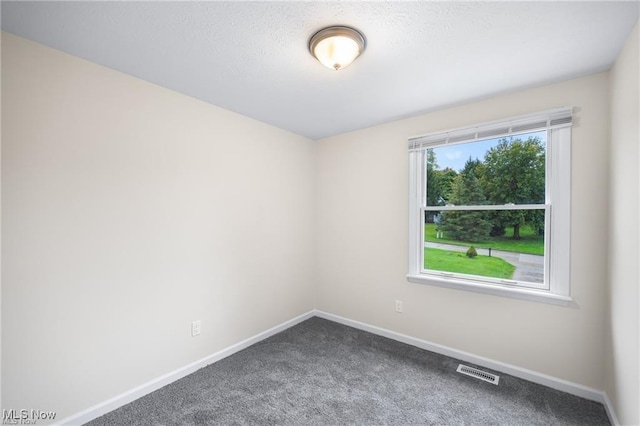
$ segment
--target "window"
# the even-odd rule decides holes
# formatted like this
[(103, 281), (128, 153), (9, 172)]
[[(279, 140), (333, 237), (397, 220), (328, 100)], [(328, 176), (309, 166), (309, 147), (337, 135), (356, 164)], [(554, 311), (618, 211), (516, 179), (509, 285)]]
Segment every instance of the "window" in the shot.
[(410, 226), (409, 233), (409, 281), (558, 304), (569, 303), (571, 152), (571, 108), (558, 108), (550, 111), (409, 139), (410, 184), (409, 189)]

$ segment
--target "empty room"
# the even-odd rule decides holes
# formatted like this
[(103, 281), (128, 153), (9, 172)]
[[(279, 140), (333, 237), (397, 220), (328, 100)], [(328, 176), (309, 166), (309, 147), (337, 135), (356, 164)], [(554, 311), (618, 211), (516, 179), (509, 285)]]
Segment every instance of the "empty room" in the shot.
[(639, 3), (635, 1), (504, 2), (164, 1), (1, 1), (1, 403), (3, 424), (120, 425), (261, 424), (290, 425), (640, 425), (640, 134)]

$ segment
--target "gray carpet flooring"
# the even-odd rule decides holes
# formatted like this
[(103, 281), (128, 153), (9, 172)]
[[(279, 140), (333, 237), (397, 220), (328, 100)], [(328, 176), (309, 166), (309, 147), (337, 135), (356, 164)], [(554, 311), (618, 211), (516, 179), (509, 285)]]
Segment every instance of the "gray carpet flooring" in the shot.
[(499, 386), (456, 373), (459, 361), (326, 320), (314, 317), (190, 375), (95, 420), (89, 425), (197, 425), (208, 424), (231, 425), (408, 425), (609, 425), (604, 407), (600, 404), (500, 373)]

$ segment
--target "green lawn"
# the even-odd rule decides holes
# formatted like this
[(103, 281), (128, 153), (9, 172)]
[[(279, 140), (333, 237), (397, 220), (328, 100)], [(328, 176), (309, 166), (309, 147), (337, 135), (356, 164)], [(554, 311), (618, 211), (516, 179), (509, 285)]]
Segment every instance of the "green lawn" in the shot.
[(510, 279), (516, 267), (500, 258), (484, 256), (479, 255), (474, 258), (468, 258), (463, 252), (459, 252), (428, 248), (424, 248), (424, 265), (426, 269), (483, 276), (497, 278)]
[(508, 228), (505, 236), (499, 237), (489, 237), (485, 240), (478, 242), (468, 242), (453, 240), (445, 238), (436, 239), (435, 224), (431, 223), (425, 223), (425, 241), (457, 245), (468, 246), (472, 245), (478, 248), (490, 248), (500, 250), (539, 255), (544, 255), (544, 237), (536, 234), (535, 231), (528, 226), (523, 226), (520, 230), (521, 240), (516, 240), (511, 239), (512, 229)]

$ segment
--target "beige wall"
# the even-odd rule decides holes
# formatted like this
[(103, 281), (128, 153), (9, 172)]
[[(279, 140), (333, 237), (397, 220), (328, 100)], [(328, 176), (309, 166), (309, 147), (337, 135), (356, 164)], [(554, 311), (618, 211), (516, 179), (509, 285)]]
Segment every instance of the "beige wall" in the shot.
[(610, 318), (607, 336), (606, 371), (605, 389), (611, 400), (620, 422), (626, 425), (640, 425), (639, 407), (640, 403), (639, 340), (640, 334), (639, 265), (640, 254), (639, 247), (640, 236), (638, 223), (640, 219), (639, 201), (640, 179), (639, 82), (640, 77), (639, 60), (639, 29), (637, 24), (610, 73), (611, 94), (610, 199), (609, 286), (609, 300)]
[[(316, 304), (318, 309), (503, 362), (530, 369), (598, 389), (603, 389), (604, 335), (606, 281), (607, 209), (602, 206), (607, 201), (608, 80), (608, 75), (604, 73), (472, 103), (318, 141), (317, 152), (318, 182), (318, 261), (320, 265)], [(571, 294), (575, 301), (569, 308), (407, 282), (407, 209), (408, 183), (407, 138), (413, 136), (562, 106), (575, 106), (576, 118), (573, 133)], [(394, 299), (404, 300), (404, 314), (394, 313)]]
[[(59, 420), (313, 309), (313, 296), (314, 144), (310, 140), (5, 33), (2, 38), (2, 202), (3, 206), (2, 369), (3, 408), (57, 410)], [(193, 339), (189, 334), (192, 320), (202, 319), (202, 335)]]

